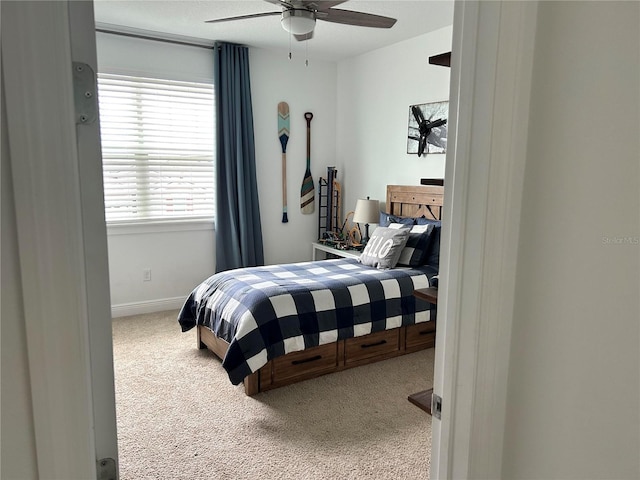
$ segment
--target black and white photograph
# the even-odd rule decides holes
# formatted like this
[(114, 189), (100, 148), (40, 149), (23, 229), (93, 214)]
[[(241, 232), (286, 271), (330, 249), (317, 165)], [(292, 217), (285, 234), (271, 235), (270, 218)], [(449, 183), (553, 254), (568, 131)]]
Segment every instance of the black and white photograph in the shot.
[(449, 102), (446, 101), (423, 104), (409, 106), (407, 150), (407, 154), (417, 154), (420, 156), (428, 154), (441, 154), (446, 152), (447, 134), (447, 123)]

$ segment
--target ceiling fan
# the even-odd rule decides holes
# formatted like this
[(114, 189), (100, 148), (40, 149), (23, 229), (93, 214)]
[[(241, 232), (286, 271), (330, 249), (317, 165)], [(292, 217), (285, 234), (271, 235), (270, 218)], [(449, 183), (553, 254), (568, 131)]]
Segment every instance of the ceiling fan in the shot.
[(312, 38), (316, 20), (320, 20), (348, 25), (381, 28), (390, 28), (396, 23), (396, 19), (377, 15), (341, 9), (332, 8), (345, 2), (348, 0), (264, 0), (270, 3), (281, 7), (281, 11), (269, 12), (245, 15), (209, 20), (205, 23), (214, 23), (270, 16), (281, 15), (281, 24), (284, 29), (289, 32), (300, 42)]

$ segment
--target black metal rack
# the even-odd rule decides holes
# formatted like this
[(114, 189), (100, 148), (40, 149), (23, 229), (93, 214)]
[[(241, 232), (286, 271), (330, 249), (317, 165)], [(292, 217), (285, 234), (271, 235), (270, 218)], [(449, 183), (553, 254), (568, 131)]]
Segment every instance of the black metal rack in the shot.
[(338, 239), (337, 237), (340, 233), (340, 224), (341, 188), (340, 184), (336, 179), (337, 173), (334, 167), (328, 167), (327, 179), (320, 177), (318, 183), (318, 236), (319, 240), (326, 240), (333, 241)]

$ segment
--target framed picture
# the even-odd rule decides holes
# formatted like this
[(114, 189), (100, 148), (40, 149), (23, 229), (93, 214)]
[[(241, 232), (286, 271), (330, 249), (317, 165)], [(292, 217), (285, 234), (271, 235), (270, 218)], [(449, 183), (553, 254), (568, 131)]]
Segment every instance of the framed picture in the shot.
[(409, 106), (407, 152), (407, 153), (422, 156), (423, 154), (434, 153), (441, 154), (446, 152), (447, 134), (447, 124), (449, 101), (445, 101), (423, 104)]

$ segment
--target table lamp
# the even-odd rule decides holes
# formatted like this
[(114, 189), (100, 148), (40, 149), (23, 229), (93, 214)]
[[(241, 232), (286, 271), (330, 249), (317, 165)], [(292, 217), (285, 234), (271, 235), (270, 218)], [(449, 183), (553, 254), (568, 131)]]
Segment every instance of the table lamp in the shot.
[(369, 224), (375, 223), (375, 224), (379, 223), (379, 218), (380, 214), (379, 209), (379, 200), (372, 200), (367, 197), (367, 199), (358, 199), (355, 208), (353, 219), (354, 223), (365, 223), (365, 235), (362, 241), (363, 245), (366, 245), (369, 239)]

